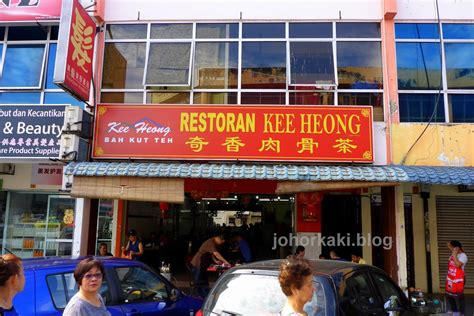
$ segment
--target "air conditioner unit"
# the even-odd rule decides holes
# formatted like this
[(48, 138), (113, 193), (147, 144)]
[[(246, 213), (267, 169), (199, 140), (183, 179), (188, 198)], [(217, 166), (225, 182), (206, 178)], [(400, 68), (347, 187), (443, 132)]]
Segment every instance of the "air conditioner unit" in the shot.
[(92, 136), (92, 115), (84, 110), (77, 106), (67, 106), (65, 110), (65, 116), (63, 130), (63, 134), (74, 134), (79, 136), (83, 138), (90, 139)]
[(9, 175), (14, 175), (15, 171), (15, 166), (14, 164), (4, 163), (0, 163), (0, 174)]
[(72, 134), (61, 134), (60, 151), (60, 155), (59, 160), (64, 161), (87, 161), (89, 156), (89, 145), (88, 141), (76, 135)]

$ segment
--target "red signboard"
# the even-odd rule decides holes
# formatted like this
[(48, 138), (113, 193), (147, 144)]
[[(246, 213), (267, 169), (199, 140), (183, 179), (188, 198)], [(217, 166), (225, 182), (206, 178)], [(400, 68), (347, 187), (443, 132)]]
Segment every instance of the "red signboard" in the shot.
[(131, 105), (110, 105), (102, 104), (97, 106), (93, 156), (97, 158), (121, 158), (219, 160), (300, 161), (322, 161), (373, 162), (372, 121), (372, 108), (368, 106), (305, 106), (215, 106)]
[(88, 101), (89, 99), (92, 76), (92, 65), (96, 28), (96, 24), (81, 5), (78, 0), (63, 0), (62, 15), (60, 25), (57, 56), (55, 65), (54, 82), (69, 92), (82, 101)]
[(0, 22), (18, 22), (25, 21), (46, 20), (59, 19), (61, 11), (61, 0), (0, 0)]

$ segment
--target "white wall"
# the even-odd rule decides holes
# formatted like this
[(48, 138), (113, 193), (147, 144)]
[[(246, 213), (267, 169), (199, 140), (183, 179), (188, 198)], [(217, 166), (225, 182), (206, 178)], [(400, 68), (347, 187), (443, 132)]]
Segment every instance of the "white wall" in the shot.
[(238, 20), (242, 17), (243, 21), (255, 19), (262, 20), (320, 19), (326, 20), (349, 19), (382, 20), (382, 4), (380, 0), (362, 0), (358, 1), (350, 0), (251, 0), (205, 0), (201, 1), (193, 0), (173, 0), (169, 1), (149, 0), (107, 0), (105, 7), (105, 21), (136, 21), (140, 16), (140, 20), (222, 20), (227, 19)]
[[(394, 20), (437, 20), (436, 5), (436, 0), (397, 0), (397, 6), (398, 12)], [(471, 24), (474, 17), (474, 0), (438, 0), (440, 16), (441, 20), (470, 20)]]

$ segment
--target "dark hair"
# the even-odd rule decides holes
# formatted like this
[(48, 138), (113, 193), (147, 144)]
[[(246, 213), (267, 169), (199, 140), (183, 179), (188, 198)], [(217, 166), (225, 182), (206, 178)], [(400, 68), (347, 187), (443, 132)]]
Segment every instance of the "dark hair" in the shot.
[(298, 246), (297, 246), (295, 254), (297, 255), (298, 254), (305, 251), (305, 247), (300, 245)]
[(305, 278), (313, 273), (312, 268), (308, 260), (300, 258), (291, 257), (287, 259), (282, 261), (280, 265), (280, 272), (278, 277), (281, 289), (286, 296), (292, 296), (291, 288), (294, 287), (300, 290), (303, 285)]
[(460, 241), (456, 240), (452, 240), (451, 242), (450, 240), (450, 244), (454, 247), (457, 247), (462, 248), (462, 245)]
[(100, 242), (99, 248), (104, 246), (108, 248), (108, 247), (107, 243), (103, 242), (101, 244)]
[(128, 232), (128, 236), (137, 236), (137, 231), (133, 229), (130, 229)]
[(358, 257), (362, 257), (362, 252), (358, 249), (354, 249), (351, 251), (351, 255), (357, 256)]
[(81, 286), (85, 274), (95, 267), (95, 268), (99, 269), (103, 276), (105, 275), (105, 271), (103, 265), (101, 261), (92, 257), (88, 257), (80, 261), (76, 267), (74, 273), (74, 277), (78, 285)]
[(13, 254), (6, 254), (2, 256), (0, 256), (0, 286), (4, 286), (9, 279), (10, 277), (21, 274), (20, 273), (22, 263), (20, 258)]

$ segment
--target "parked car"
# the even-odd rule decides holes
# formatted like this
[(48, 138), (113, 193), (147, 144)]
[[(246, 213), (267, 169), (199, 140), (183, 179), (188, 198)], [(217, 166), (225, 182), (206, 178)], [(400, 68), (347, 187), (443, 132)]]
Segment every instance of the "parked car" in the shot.
[[(347, 262), (324, 260), (310, 260), (314, 270), (314, 283), (315, 291), (312, 301), (305, 305), (305, 311), (310, 315), (326, 316), (339, 315), (382, 315), (386, 316), (389, 311), (399, 315), (411, 315), (421, 310), (415, 306), (411, 306), (408, 299), (403, 292), (381, 269), (368, 265), (360, 265)], [(198, 315), (278, 315), (285, 304), (286, 298), (282, 291), (278, 280), (279, 268), (281, 260), (271, 260), (240, 266), (227, 271), (213, 286)], [(417, 300), (420, 307), (424, 304)]]
[[(143, 315), (181, 315), (189, 316), (198, 311), (202, 304), (202, 299), (190, 297), (184, 294), (161, 275), (155, 272), (141, 262), (109, 257), (97, 257), (103, 262), (106, 273), (100, 292), (108, 309), (113, 316), (124, 315), (128, 316)], [(57, 258), (50, 258), (46, 259), (27, 259), (23, 260), (26, 281), (24, 291), (18, 294), (14, 300), (14, 306), (17, 313), (21, 315), (61, 315), (70, 298), (77, 292), (78, 288), (74, 279), (73, 272), (77, 264), (82, 258), (73, 259)]]

